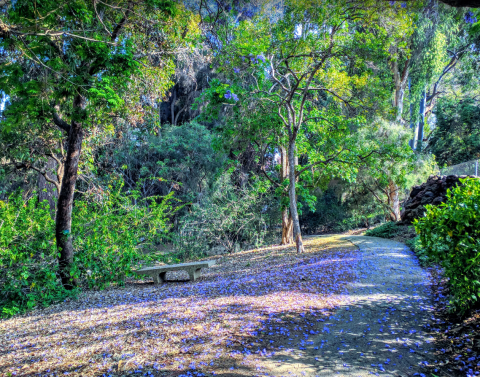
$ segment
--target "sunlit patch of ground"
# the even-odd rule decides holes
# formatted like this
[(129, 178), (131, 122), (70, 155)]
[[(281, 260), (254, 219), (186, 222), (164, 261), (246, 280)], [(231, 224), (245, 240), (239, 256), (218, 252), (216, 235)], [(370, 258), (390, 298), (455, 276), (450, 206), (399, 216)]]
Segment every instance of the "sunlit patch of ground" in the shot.
[(194, 283), (183, 281), (181, 273), (169, 273), (166, 278), (172, 281), (160, 286), (141, 281), (121, 289), (84, 293), (78, 299), (27, 315), (0, 322), (0, 375), (66, 375), (79, 376), (124, 375), (207, 376), (217, 374), (224, 376), (256, 375), (259, 358), (269, 357), (276, 350), (292, 346), (292, 340), (304, 336), (305, 330), (315, 319), (327, 314), (339, 301), (346, 292), (345, 284), (354, 278), (357, 254), (356, 248), (350, 243), (331, 236), (310, 237), (305, 240), (306, 252), (298, 255), (293, 247), (276, 246), (243, 252), (219, 258), (217, 265), (204, 271), (202, 277)]

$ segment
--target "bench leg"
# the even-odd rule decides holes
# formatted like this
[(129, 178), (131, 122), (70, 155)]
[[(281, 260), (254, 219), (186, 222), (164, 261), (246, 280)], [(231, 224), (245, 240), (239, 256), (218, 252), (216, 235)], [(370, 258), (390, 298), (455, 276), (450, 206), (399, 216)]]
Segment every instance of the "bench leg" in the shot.
[(154, 282), (154, 284), (160, 284), (165, 282), (165, 278), (166, 272), (162, 272), (158, 274), (154, 274), (152, 275)]
[(195, 281), (198, 277), (200, 277), (201, 272), (201, 268), (197, 269), (188, 271), (189, 275), (191, 281)]

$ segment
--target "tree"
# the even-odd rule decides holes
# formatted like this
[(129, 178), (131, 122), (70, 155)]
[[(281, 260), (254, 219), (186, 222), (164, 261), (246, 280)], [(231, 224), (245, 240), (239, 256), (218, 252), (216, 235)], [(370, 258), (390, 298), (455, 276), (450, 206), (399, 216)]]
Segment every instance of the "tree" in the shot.
[(0, 2), (0, 35), (1, 67), (0, 86), (9, 99), (0, 127), (4, 137), (15, 135), (21, 142), (13, 155), (5, 155), (6, 159), (20, 159), (19, 164), (33, 169), (36, 149), (30, 147), (42, 140), (42, 149), (54, 151), (65, 147), (62, 177), (55, 181), (59, 190), (56, 217), (56, 242), (59, 253), (59, 266), (63, 285), (70, 289), (75, 285), (75, 279), (70, 273), (73, 256), (73, 250), (71, 229), (73, 203), (83, 142), (95, 125), (102, 124), (110, 133), (116, 124), (113, 120), (127, 101), (139, 103), (138, 88), (146, 82), (152, 83), (144, 95), (161, 96), (167, 88), (173, 65), (169, 57), (182, 31), (186, 33), (193, 24), (176, 16), (177, 6), (169, 0), (118, 0), (107, 2), (84, 0), (69, 1), (47, 0), (40, 2), (20, 0), (13, 2)]
[(372, 155), (374, 151), (355, 142), (355, 130), (364, 125), (364, 109), (376, 107), (379, 100), (371, 95), (382, 93), (377, 86), (380, 82), (372, 76), (371, 62), (385, 58), (387, 48), (382, 43), (384, 33), (381, 27), (368, 27), (379, 13), (379, 8), (373, 3), (348, 3), (323, 1), (320, 3), (288, 3), (283, 10), (283, 16), (276, 20), (268, 14), (249, 20), (224, 25), (224, 31), (216, 34), (221, 51), (218, 55), (219, 64), (226, 77), (226, 83), (218, 84), (212, 90), (224, 103), (227, 111), (234, 112), (236, 107), (245, 106), (248, 112), (255, 112), (260, 103), (274, 111), (274, 120), (265, 117), (259, 128), (263, 128), (263, 134), (273, 134), (270, 142), (278, 146), (279, 155), (283, 145), (287, 148), (288, 164), (289, 203), (297, 249), (300, 253), (303, 249), (298, 213), (297, 196), (301, 189), (310, 185), (305, 178), (310, 176), (314, 180), (321, 176), (330, 175), (353, 180), (357, 164)]
[(468, 97), (457, 100), (453, 98), (444, 98), (440, 100), (435, 112), (437, 119), (437, 126), (434, 130), (428, 148), (435, 155), (440, 166), (449, 165), (454, 165), (480, 158), (480, 124), (479, 120), (480, 112), (480, 107), (477, 101)]

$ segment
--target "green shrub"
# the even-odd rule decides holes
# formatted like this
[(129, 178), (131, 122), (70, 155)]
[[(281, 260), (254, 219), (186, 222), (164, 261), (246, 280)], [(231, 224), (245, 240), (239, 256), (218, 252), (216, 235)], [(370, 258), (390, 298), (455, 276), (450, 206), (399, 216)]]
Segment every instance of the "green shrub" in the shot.
[(47, 201), (39, 204), (36, 195), (23, 200), (21, 193), (17, 193), (10, 196), (5, 202), (0, 201), (0, 271), (0, 316), (10, 316), (26, 309), (30, 309), (39, 305), (47, 305), (63, 299), (73, 293), (65, 290), (59, 282), (57, 275), (58, 269), (54, 222), (51, 217)]
[(463, 185), (447, 192), (447, 202), (438, 206), (426, 205), (427, 210), (424, 217), (415, 221), (415, 227), (420, 236), (421, 243), (432, 260), (440, 262), (444, 269), (445, 275), (449, 280), (451, 295), (450, 302), (451, 308), (463, 312), (475, 305), (480, 297), (480, 283), (479, 279), (480, 271), (480, 180), (471, 178), (461, 180)]
[(242, 245), (250, 245), (259, 246), (263, 244), (268, 232), (267, 219), (268, 215), (266, 211), (268, 204), (260, 189), (249, 186), (242, 188), (235, 187), (232, 183), (229, 176), (225, 175), (217, 180), (210, 191), (205, 193), (201, 202), (193, 204), (192, 211), (182, 219), (182, 226), (175, 240), (176, 246), (179, 252), (178, 256), (181, 260), (204, 256), (210, 248), (220, 246), (229, 251), (233, 251)]
[[(144, 263), (150, 263), (160, 258), (152, 251), (156, 237), (167, 230), (168, 216), (171, 212), (170, 204), (171, 195), (163, 198), (153, 197), (140, 201), (138, 192), (132, 192), (126, 195), (122, 192), (122, 183), (84, 196), (75, 202), (73, 213), (72, 234), (75, 254), (71, 273), (80, 283), (80, 288), (103, 288), (112, 284), (122, 284), (126, 277), (134, 275), (134, 269)], [(0, 316), (10, 316), (38, 306), (46, 306), (77, 293), (78, 289), (71, 292), (66, 291), (61, 284), (58, 274), (57, 252), (55, 242), (55, 224), (51, 217), (47, 202), (39, 204), (36, 195), (24, 200), (20, 192), (10, 196), (6, 202), (0, 202), (0, 293)]]
[(414, 251), (419, 260), (421, 265), (425, 267), (430, 265), (434, 262), (430, 256), (429, 257), (428, 253), (421, 243), (420, 236), (417, 235), (416, 237), (406, 240), (405, 243), (412, 251)]
[(395, 222), (388, 222), (386, 223), (381, 225), (373, 229), (370, 229), (365, 232), (365, 235), (368, 236), (390, 239), (394, 237), (398, 234), (399, 231), (397, 226)]
[(133, 191), (126, 195), (122, 191), (123, 182), (113, 187), (109, 186), (108, 191), (98, 192), (82, 198), (75, 205), (73, 213), (72, 233), (74, 237), (73, 243), (75, 251), (72, 275), (78, 279), (85, 287), (102, 289), (111, 284), (123, 284), (125, 278), (134, 275), (133, 270), (143, 264), (151, 264), (160, 257), (155, 253), (154, 243), (157, 236), (167, 231), (168, 227), (167, 220), (171, 210), (170, 200), (174, 192), (164, 197), (152, 197), (141, 199), (139, 192)]

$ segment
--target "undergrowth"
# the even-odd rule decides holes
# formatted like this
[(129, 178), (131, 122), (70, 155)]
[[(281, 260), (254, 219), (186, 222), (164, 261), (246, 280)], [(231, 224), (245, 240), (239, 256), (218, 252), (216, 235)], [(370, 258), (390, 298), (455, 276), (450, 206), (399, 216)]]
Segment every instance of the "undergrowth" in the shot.
[(387, 222), (375, 228), (367, 230), (365, 233), (366, 236), (376, 237), (390, 239), (397, 235), (399, 231), (398, 227), (395, 222)]
[[(58, 253), (55, 240), (55, 225), (47, 202), (38, 203), (38, 197), (34, 195), (24, 198), (21, 191), (13, 194), (5, 201), (0, 201), (0, 292), (0, 317), (8, 317), (38, 307), (44, 307), (63, 300), (76, 294), (82, 288), (102, 289), (113, 284), (122, 284), (126, 277), (135, 275), (134, 270), (145, 263), (151, 263), (158, 259), (157, 255), (151, 252), (156, 238), (161, 231), (167, 229), (167, 219), (171, 212), (170, 201), (171, 195), (163, 198), (149, 198), (148, 202), (141, 202), (134, 192), (127, 195), (122, 192), (122, 183), (117, 184), (101, 194), (90, 197), (86, 196), (75, 202), (73, 213), (72, 234), (75, 253), (70, 273), (79, 283), (79, 288), (73, 291), (67, 291), (61, 284), (58, 267)], [(134, 196), (138, 205), (132, 205)]]

